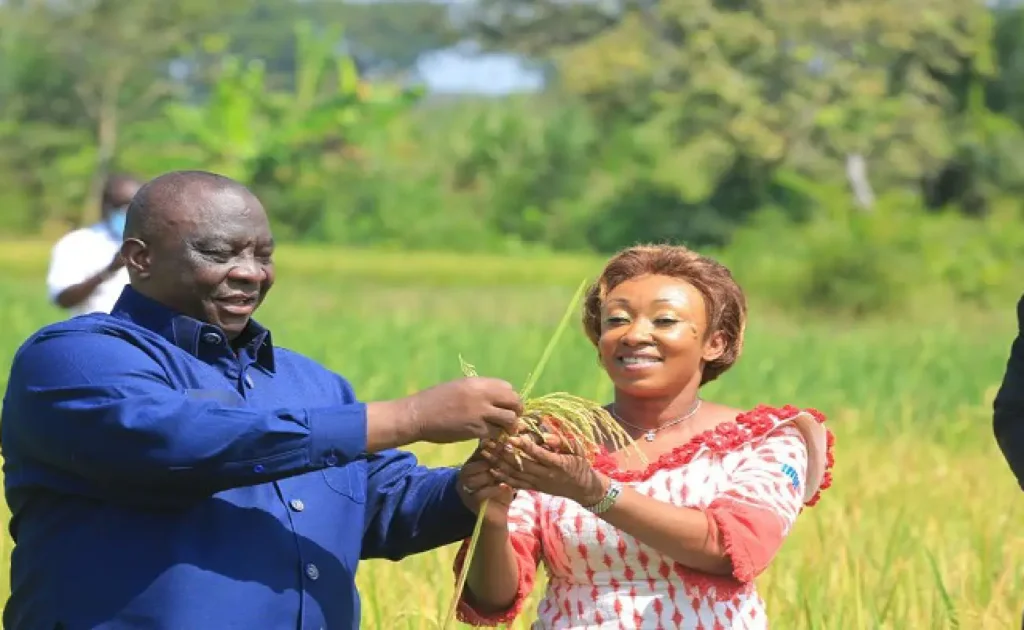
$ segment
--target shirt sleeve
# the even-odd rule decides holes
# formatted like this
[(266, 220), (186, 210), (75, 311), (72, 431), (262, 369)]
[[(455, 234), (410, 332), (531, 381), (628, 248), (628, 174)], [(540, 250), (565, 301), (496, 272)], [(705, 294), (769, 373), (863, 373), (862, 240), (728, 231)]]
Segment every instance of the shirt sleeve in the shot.
[[(485, 614), (473, 608), (465, 596), (465, 590), (460, 596), (457, 611), (458, 621), (477, 627), (492, 627), (511, 623), (521, 612), (526, 600), (532, 592), (536, 579), (536, 575), (541, 556), (541, 539), (539, 525), (540, 495), (531, 491), (520, 490), (509, 507), (508, 516), (509, 539), (516, 556), (518, 572), (518, 589), (514, 600), (508, 609), (490, 614)], [(465, 539), (458, 550), (454, 565), (456, 579), (463, 568), (470, 541)]]
[[(470, 536), (477, 516), (465, 506), (457, 490), (459, 468), (430, 468), (421, 466), (412, 453), (396, 449), (388, 449), (367, 456), (367, 501), (361, 559), (385, 558), (396, 561), (410, 555), (437, 548)], [(341, 379), (344, 400), (358, 400), (350, 383)]]
[(714, 533), (732, 562), (734, 578), (744, 583), (751, 582), (766, 569), (784, 542), (802, 508), (805, 496), (803, 485), (808, 479), (808, 447), (799, 429), (792, 425), (785, 425), (775, 430), (748, 452), (734, 470), (721, 492), (708, 507), (707, 514)]
[(48, 297), (51, 302), (55, 302), (57, 297), (66, 289), (88, 279), (95, 271), (88, 258), (87, 245), (84, 241), (82, 233), (76, 231), (68, 234), (59, 240), (52, 248), (49, 267), (46, 280)]
[(467, 508), (458, 493), (458, 468), (429, 468), (418, 465), (417, 459), (410, 453), (397, 450), (387, 450), (370, 456), (368, 463), (368, 505), (361, 558), (385, 558), (397, 561), (407, 556), (436, 548), (459, 541), (471, 535), (477, 515)]
[(57, 482), (63, 478), (83, 493), (112, 501), (147, 502), (156, 494), (162, 502), (188, 501), (225, 489), (261, 483), (351, 461), (366, 451), (366, 408), (361, 402), (316, 408), (285, 406), (272, 410), (253, 409), (210, 394), (211, 390), (182, 390), (172, 387), (160, 365), (140, 348), (108, 334), (57, 331), (33, 339), (18, 351), (12, 366), (0, 426), (9, 484), (34, 473), (33, 483), (49, 482), (57, 491), (68, 487)]
[(1024, 489), (1024, 296), (1017, 304), (1018, 333), (1011, 346), (1010, 353), (1003, 379), (993, 403), (993, 429), (996, 441), (1019, 485)]

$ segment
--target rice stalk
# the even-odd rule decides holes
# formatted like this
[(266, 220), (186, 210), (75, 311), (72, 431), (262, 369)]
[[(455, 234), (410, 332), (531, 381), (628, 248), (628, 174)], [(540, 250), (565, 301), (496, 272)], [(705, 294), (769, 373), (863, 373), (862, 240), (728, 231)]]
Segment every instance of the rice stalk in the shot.
[[(571, 453), (593, 459), (602, 446), (610, 444), (616, 449), (633, 447), (642, 460), (646, 460), (629, 435), (601, 404), (564, 392), (554, 392), (534, 398), (530, 395), (577, 307), (586, 285), (586, 279), (579, 286), (553, 335), (549, 340), (535, 368), (529, 373), (526, 383), (519, 392), (523, 405), (518, 432), (532, 434), (542, 438), (547, 434), (559, 435)], [(489, 502), (485, 500), (480, 506), (467, 551), (442, 628), (448, 630), (452, 626), (477, 543)], [(466, 376), (477, 376), (476, 368), (459, 356), (461, 371)], [(521, 469), (524, 455), (517, 449), (514, 454)], [(497, 440), (504, 443), (510, 436), (503, 433)]]

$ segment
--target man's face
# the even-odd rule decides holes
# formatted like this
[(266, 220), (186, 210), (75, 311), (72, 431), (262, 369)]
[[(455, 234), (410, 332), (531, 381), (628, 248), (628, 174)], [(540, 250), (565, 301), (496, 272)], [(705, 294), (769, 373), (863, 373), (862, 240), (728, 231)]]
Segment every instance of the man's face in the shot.
[(273, 284), (274, 270), (272, 259), (274, 245), (268, 219), (260, 202), (246, 190), (224, 189), (189, 196), (197, 201), (170, 213), (165, 225), (146, 247), (139, 276), (145, 283), (146, 294), (171, 308), (191, 317), (220, 327), (232, 340), (241, 333)]
[(121, 182), (111, 191), (111, 195), (103, 209), (104, 218), (108, 217), (111, 213), (124, 210), (129, 204), (141, 186), (139, 182), (131, 180), (126, 180)]
[(127, 207), (141, 186), (137, 181), (126, 180), (119, 183), (113, 190), (110, 198), (105, 200), (105, 204), (102, 210), (102, 217), (114, 234), (120, 238), (123, 233), (125, 224)]

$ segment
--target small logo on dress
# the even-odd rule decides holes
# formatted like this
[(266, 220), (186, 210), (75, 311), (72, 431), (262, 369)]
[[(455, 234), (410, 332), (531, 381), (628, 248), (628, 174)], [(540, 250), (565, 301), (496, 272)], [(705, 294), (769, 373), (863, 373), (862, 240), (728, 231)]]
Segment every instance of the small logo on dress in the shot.
[(800, 483), (799, 476), (797, 472), (793, 467), (788, 464), (782, 464), (782, 471), (785, 475), (791, 479), (792, 486), (796, 489), (799, 489)]

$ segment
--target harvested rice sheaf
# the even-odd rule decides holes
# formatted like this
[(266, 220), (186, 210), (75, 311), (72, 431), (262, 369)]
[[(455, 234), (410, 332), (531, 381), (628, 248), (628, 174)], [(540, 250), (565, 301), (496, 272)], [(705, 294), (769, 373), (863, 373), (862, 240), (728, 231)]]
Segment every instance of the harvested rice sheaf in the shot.
[[(611, 445), (614, 451), (636, 445), (621, 426), (599, 403), (565, 392), (555, 392), (523, 401), (523, 411), (520, 418), (521, 426), (520, 432), (530, 433), (542, 438), (546, 435), (556, 435), (562, 439), (572, 454), (585, 456), (591, 463), (603, 447)], [(467, 376), (477, 376), (475, 368), (460, 358), (463, 374)], [(509, 435), (502, 435), (498, 441), (508, 440)], [(523, 453), (517, 453), (517, 457), (522, 457)]]
[[(643, 461), (644, 457), (630, 436), (601, 404), (564, 392), (554, 392), (538, 397), (524, 400), (520, 432), (532, 434), (541, 438), (553, 434), (559, 436), (572, 454), (583, 456), (592, 462), (602, 449), (610, 445), (615, 450), (632, 447)], [(447, 630), (452, 627), (458, 604), (472, 560), (487, 506), (487, 500), (480, 507), (474, 529), (443, 628)], [(463, 375), (477, 376), (475, 368), (461, 359)], [(514, 455), (522, 468), (522, 458), (529, 456), (517, 449)], [(508, 440), (507, 434), (500, 437), (498, 441)]]
[[(600, 404), (565, 392), (556, 392), (537, 397), (529, 397), (553, 351), (566, 327), (587, 285), (585, 280), (578, 288), (553, 335), (520, 393), (523, 404), (520, 433), (532, 434), (543, 438), (545, 434), (556, 434), (564, 440), (571, 453), (586, 456), (591, 462), (603, 447), (610, 445), (614, 449), (632, 446), (643, 461), (643, 456), (629, 435)], [(487, 500), (480, 507), (468, 548), (442, 628), (448, 630), (452, 626), (487, 508)], [(477, 375), (475, 368), (459, 357), (463, 374), (468, 377)], [(515, 456), (521, 467), (524, 453), (518, 451)], [(509, 435), (502, 435), (499, 440), (507, 440)]]

